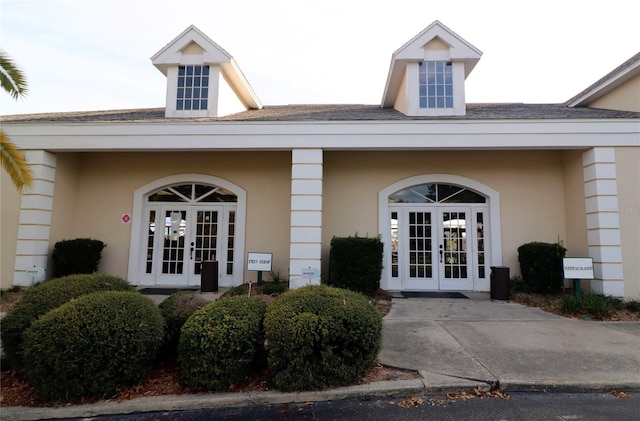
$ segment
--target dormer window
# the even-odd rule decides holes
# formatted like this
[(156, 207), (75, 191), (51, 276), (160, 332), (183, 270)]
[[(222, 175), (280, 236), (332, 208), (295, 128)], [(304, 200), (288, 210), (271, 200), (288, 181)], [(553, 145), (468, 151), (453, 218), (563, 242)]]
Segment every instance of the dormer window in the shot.
[(453, 80), (452, 63), (443, 61), (424, 61), (419, 63), (419, 68), (418, 72), (419, 78), (419, 104), (420, 108), (453, 108), (454, 101), (453, 92)]
[(204, 65), (184, 65), (178, 67), (177, 88), (177, 95), (176, 110), (206, 110), (208, 107), (209, 85), (209, 66)]
[(480, 58), (481, 52), (441, 23), (436, 21), (405, 44), (392, 55), (392, 60), (382, 101), (382, 108), (393, 108), (408, 116), (430, 117), (451, 116), (462, 116), (466, 114), (465, 93), (465, 80)]
[(193, 25), (184, 31), (151, 58), (152, 62), (167, 78), (167, 87), (165, 117), (170, 118), (216, 118), (252, 109), (261, 109), (262, 105), (233, 58), (223, 49)]

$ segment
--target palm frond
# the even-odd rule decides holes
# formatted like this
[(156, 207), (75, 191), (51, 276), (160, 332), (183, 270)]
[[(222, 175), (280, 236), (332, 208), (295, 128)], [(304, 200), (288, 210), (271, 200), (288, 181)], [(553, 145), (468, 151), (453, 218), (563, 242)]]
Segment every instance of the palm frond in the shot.
[(26, 77), (22, 71), (4, 51), (0, 51), (0, 86), (11, 96), (15, 99), (17, 99), (26, 95), (28, 91)]
[(19, 192), (25, 187), (32, 187), (33, 183), (33, 174), (23, 155), (13, 143), (9, 139), (3, 131), (0, 131), (0, 157), (1, 165), (9, 175), (13, 183)]

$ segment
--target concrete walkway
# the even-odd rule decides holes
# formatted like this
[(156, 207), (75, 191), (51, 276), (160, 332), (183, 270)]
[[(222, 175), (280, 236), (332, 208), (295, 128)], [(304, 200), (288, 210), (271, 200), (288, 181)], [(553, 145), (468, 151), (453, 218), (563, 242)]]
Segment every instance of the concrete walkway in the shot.
[(422, 298), (394, 299), (391, 311), (383, 320), (383, 346), (379, 359), (385, 365), (420, 371), (421, 379), (377, 382), (371, 384), (300, 393), (282, 393), (275, 391), (239, 393), (218, 393), (140, 398), (122, 402), (104, 401), (93, 404), (58, 408), (5, 407), (0, 409), (2, 421), (62, 418), (84, 418), (100, 415), (160, 411), (317, 401), (369, 397), (427, 395), (448, 392), (499, 389), (505, 391), (610, 391), (614, 389), (628, 391), (640, 391), (640, 322), (599, 322), (568, 319), (516, 304), (490, 301), (487, 293), (465, 293), (471, 299), (426, 299)]
[(498, 387), (502, 390), (604, 390), (616, 388), (640, 389), (640, 322), (598, 322), (569, 319), (517, 304), (491, 301), (486, 294), (468, 294), (472, 299), (396, 299), (390, 312), (384, 319), (384, 342), (380, 360), (385, 365), (423, 371), (426, 378), (431, 374), (479, 381)]

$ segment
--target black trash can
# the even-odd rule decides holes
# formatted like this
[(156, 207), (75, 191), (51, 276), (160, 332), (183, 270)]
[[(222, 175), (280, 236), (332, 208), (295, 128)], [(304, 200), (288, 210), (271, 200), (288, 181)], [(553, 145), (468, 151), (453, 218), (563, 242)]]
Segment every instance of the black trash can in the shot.
[(509, 267), (497, 266), (491, 266), (490, 283), (490, 296), (491, 300), (509, 301), (509, 284), (510, 276), (509, 271), (510, 271)]
[(218, 261), (206, 261), (202, 263), (201, 278), (201, 292), (217, 292), (219, 287), (218, 284)]

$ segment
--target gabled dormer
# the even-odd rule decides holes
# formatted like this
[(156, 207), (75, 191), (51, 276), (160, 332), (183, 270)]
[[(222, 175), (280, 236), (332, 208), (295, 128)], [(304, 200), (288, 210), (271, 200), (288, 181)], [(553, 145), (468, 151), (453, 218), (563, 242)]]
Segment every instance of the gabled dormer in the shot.
[(435, 21), (394, 53), (393, 54), (382, 102), (382, 108), (393, 108), (409, 116), (439, 116), (466, 115), (464, 81), (481, 57), (483, 53), (438, 21)]
[(232, 56), (192, 25), (152, 57), (152, 62), (167, 78), (167, 89), (165, 115), (168, 118), (219, 117), (251, 109), (261, 109), (262, 105)]

